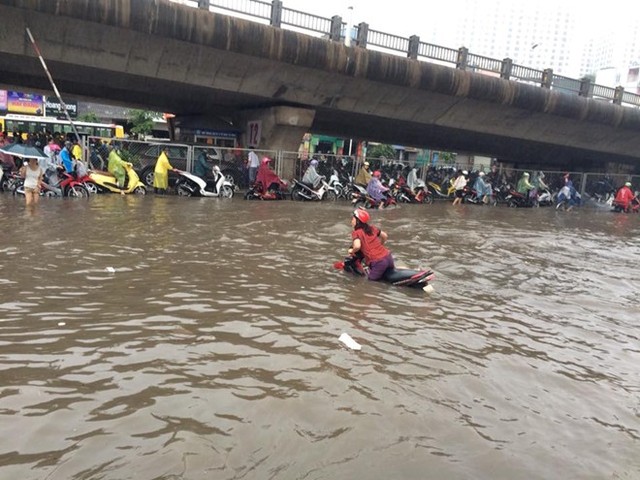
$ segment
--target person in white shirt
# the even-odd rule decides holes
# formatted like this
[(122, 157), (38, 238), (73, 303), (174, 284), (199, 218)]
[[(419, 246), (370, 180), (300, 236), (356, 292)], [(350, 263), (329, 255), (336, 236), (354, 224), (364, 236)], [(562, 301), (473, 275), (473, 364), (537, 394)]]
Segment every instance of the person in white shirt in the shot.
[(469, 172), (466, 171), (460, 171), (454, 183), (455, 193), (455, 198), (452, 205), (456, 205), (461, 203), (464, 195), (464, 189), (467, 184), (467, 180), (465, 175)]
[(43, 175), (43, 171), (38, 164), (37, 159), (31, 157), (21, 168), (19, 172), (20, 176), (24, 179), (24, 187), (26, 203), (27, 206), (37, 203), (39, 199), (41, 183)]
[(248, 155), (249, 173), (249, 179), (250, 185), (254, 185), (256, 178), (258, 169), (260, 165), (259, 159), (253, 148), (252, 146)]

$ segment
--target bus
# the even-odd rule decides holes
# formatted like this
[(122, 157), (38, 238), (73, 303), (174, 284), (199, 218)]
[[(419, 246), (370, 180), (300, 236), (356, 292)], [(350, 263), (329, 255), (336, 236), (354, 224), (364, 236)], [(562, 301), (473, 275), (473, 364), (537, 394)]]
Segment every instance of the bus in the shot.
[[(21, 132), (25, 138), (27, 133), (50, 133), (48, 134), (60, 133), (66, 136), (74, 133), (72, 126), (67, 119), (60, 119), (53, 117), (47, 117), (13, 114), (7, 114), (0, 117), (0, 132), (6, 132), (8, 137), (12, 137), (14, 132)], [(81, 136), (88, 136), (106, 138), (124, 138), (124, 130), (123, 126), (115, 124), (97, 123), (78, 121), (73, 121), (73, 124)]]

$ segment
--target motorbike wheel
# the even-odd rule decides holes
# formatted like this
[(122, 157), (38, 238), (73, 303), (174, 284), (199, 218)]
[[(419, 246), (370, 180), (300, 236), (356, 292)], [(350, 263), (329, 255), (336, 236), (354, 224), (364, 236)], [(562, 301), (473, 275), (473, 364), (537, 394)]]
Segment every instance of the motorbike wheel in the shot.
[(244, 198), (246, 200), (255, 200), (256, 198), (256, 197), (251, 189), (245, 193)]
[(342, 186), (338, 185), (334, 185), (334, 187), (335, 193), (337, 198), (341, 198), (344, 197), (345, 194), (344, 189)]
[(233, 197), (234, 192), (232, 188), (230, 186), (224, 185), (221, 190), (220, 195), (222, 198), (226, 198), (229, 199)]
[(326, 201), (334, 202), (336, 201), (338, 197), (335, 191), (331, 190), (328, 190), (325, 194), (323, 198), (323, 200), (328, 200)]
[(295, 201), (301, 201), (305, 200), (300, 191), (298, 188), (294, 188), (291, 194), (291, 199)]
[(428, 204), (428, 205), (432, 204), (434, 200), (432, 195), (427, 194), (423, 196), (422, 203), (424, 204)]
[(145, 187), (141, 186), (139, 186), (134, 189), (133, 194), (140, 195), (146, 195), (147, 192)]
[(82, 185), (86, 188), (90, 195), (93, 195), (99, 193), (99, 191), (98, 187), (95, 183), (91, 182), (86, 182)]
[(512, 199), (511, 198), (508, 202), (508, 207), (513, 208), (517, 208), (518, 206), (518, 202), (516, 200)]
[(90, 194), (86, 187), (82, 185), (76, 185), (69, 187), (66, 192), (65, 191), (67, 197), (80, 198), (87, 198), (91, 195)]
[(179, 196), (184, 196), (188, 197), (192, 196), (192, 195), (191, 191), (182, 184), (178, 184), (176, 188), (176, 194)]

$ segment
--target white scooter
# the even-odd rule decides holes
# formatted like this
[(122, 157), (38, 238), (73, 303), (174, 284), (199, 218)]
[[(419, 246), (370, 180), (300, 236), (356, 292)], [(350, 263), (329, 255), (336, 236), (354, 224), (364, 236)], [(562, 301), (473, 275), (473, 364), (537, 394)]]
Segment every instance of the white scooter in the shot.
[(232, 198), (234, 194), (234, 186), (232, 182), (222, 174), (218, 165), (212, 167), (213, 179), (208, 182), (196, 175), (182, 170), (177, 170), (178, 179), (175, 184), (176, 194), (183, 196), (220, 197), (225, 198)]
[(309, 186), (299, 181), (294, 179), (291, 195), (292, 200), (296, 200), (300, 201), (307, 200), (318, 201), (326, 199), (334, 202), (338, 196), (336, 191), (333, 187), (329, 185), (323, 177), (321, 180), (320, 186), (315, 190)]

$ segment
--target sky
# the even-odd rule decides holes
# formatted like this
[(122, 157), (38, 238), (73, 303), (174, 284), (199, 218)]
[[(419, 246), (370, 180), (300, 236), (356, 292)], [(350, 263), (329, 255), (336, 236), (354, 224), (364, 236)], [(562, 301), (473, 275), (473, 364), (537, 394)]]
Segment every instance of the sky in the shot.
[[(412, 35), (418, 35), (422, 41), (446, 47), (457, 48), (465, 46), (474, 51), (472, 45), (457, 45), (455, 38), (460, 36), (456, 29), (460, 28), (460, 18), (466, 15), (480, 15), (486, 11), (495, 11), (515, 5), (526, 15), (533, 15), (537, 11), (554, 10), (559, 5), (571, 12), (575, 12), (579, 29), (584, 32), (598, 33), (607, 36), (625, 37), (631, 22), (640, 22), (640, 1), (618, 0), (614, 3), (593, 3), (586, 0), (537, 0), (529, 2), (522, 2), (518, 0), (478, 0), (479, 9), (472, 13), (465, 0), (426, 1), (406, 0), (324, 0), (320, 1), (302, 0), (282, 0), (284, 7), (298, 10), (329, 18), (334, 15), (341, 15), (344, 20), (354, 24), (365, 22), (369, 24), (369, 28), (407, 38)], [(585, 40), (575, 32), (575, 37), (567, 40), (572, 46)], [(491, 30), (491, 25), (487, 24), (486, 28)], [(477, 51), (472, 53), (485, 54)]]

